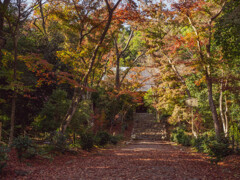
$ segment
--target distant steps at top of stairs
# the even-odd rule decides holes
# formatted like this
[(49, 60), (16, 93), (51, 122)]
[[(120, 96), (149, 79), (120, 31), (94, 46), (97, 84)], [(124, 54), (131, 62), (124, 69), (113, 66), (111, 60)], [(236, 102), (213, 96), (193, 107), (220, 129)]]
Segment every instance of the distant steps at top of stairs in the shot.
[(155, 114), (147, 113), (135, 113), (134, 116), (134, 125), (131, 137), (133, 141), (134, 140), (165, 140), (167, 139), (166, 124), (157, 121), (156, 118)]

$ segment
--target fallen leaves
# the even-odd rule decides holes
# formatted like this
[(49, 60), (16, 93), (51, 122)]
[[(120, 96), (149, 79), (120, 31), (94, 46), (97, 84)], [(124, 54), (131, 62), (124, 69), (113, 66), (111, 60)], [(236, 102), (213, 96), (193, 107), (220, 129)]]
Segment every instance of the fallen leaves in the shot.
[[(207, 156), (199, 153), (194, 153), (188, 148), (177, 146), (172, 146), (171, 143), (162, 141), (156, 142), (141, 141), (130, 144), (125, 147), (120, 147), (113, 149), (102, 149), (89, 153), (90, 152), (80, 151), (77, 155), (67, 154), (58, 156), (52, 161), (44, 159), (38, 158), (20, 163), (17, 160), (15, 152), (11, 152), (11, 157), (8, 163), (8, 167), (4, 169), (3, 179), (26, 179), (30, 180), (43, 179), (145, 179), (225, 179), (238, 179), (240, 176), (240, 156), (230, 156), (217, 166), (210, 163)], [(15, 172), (22, 172), (26, 173), (21, 176)]]

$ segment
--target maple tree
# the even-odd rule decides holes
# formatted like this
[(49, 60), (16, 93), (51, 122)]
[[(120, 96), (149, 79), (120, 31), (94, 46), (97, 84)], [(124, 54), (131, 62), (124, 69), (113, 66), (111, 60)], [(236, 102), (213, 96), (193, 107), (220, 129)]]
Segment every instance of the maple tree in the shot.
[[(162, 24), (158, 23), (155, 27), (159, 29), (160, 39), (153, 47), (157, 47), (153, 51), (157, 52), (156, 55), (165, 58), (179, 80), (186, 88), (186, 82), (176, 66), (183, 64), (182, 68), (189, 69), (189, 73), (194, 72), (200, 72), (201, 76), (205, 80), (208, 91), (208, 99), (213, 118), (216, 135), (219, 139), (222, 132), (222, 125), (218, 117), (215, 103), (213, 99), (213, 87), (216, 65), (216, 63), (221, 61), (221, 52), (214, 47), (213, 30), (215, 22), (222, 12), (225, 4), (224, 2), (215, 2), (211, 1), (207, 2), (203, 1), (180, 1), (173, 4), (173, 11), (163, 10), (160, 17), (165, 17), (170, 20), (166, 21), (163, 20)], [(186, 90), (188, 96), (191, 96), (188, 87)], [(164, 50), (159, 51), (160, 47), (164, 47)], [(172, 27), (178, 30), (171, 29)], [(185, 70), (185, 77), (187, 75)], [(192, 70), (188, 68), (190, 66)]]

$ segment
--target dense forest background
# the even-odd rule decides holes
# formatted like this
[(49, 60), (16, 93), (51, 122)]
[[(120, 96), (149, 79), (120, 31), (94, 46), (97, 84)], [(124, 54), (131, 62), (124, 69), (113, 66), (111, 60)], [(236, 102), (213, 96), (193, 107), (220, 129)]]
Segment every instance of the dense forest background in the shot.
[[(187, 145), (193, 145), (204, 151), (204, 144), (213, 151), (221, 156), (229, 153), (229, 147), (233, 151), (238, 151), (240, 139), (240, 98), (239, 94), (240, 86), (240, 34), (240, 2), (236, 0), (181, 0), (172, 2), (121, 0), (35, 0), (31, 1), (19, 0), (0, 0), (0, 7), (0, 137), (1, 144), (16, 147), (22, 143), (28, 144), (20, 150), (20, 154), (26, 150), (31, 140), (44, 141), (49, 138), (55, 148), (63, 149), (74, 144), (90, 150), (96, 140), (101, 145), (106, 143), (100, 140), (110, 138), (114, 143), (132, 123), (132, 116), (136, 108), (143, 103), (147, 106), (149, 112), (155, 113), (160, 121), (166, 120), (172, 128), (172, 140)], [(139, 92), (138, 89), (144, 86), (145, 80), (151, 77), (142, 77), (141, 72), (148, 68), (158, 68), (153, 87), (146, 92)], [(194, 101), (196, 105), (190, 106), (185, 103), (187, 99)], [(92, 137), (98, 134), (97, 140)]]

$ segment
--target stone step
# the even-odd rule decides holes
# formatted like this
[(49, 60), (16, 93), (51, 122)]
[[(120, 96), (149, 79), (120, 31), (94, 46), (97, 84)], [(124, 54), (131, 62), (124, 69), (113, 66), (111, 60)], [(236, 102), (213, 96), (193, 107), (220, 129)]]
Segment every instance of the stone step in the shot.
[(160, 126), (157, 127), (148, 127), (150, 126), (146, 127), (139, 127), (135, 126), (134, 129), (137, 130), (137, 129), (142, 131), (145, 130), (150, 130), (148, 129), (152, 130), (150, 129), (154, 130), (158, 130), (165, 129), (165, 127), (163, 126), (158, 127)]
[(154, 124), (134, 124), (135, 127), (143, 128), (146, 127), (159, 128), (165, 128), (165, 125), (160, 124), (156, 124), (152, 123)]
[(135, 140), (164, 140), (167, 138), (166, 133), (166, 125), (159, 122), (157, 122), (154, 114), (142, 113), (137, 113), (135, 114), (134, 115), (134, 127), (132, 133), (132, 139)]
[(160, 136), (156, 136), (147, 135), (143, 136), (132, 136), (132, 139), (135, 140), (166, 140), (167, 138), (168, 137), (164, 135)]
[(142, 134), (147, 135), (145, 134), (154, 135), (159, 135), (167, 133), (165, 131), (153, 132), (148, 132), (150, 131), (146, 132), (147, 131), (143, 132), (135, 132), (132, 134), (140, 135), (144, 135)]

